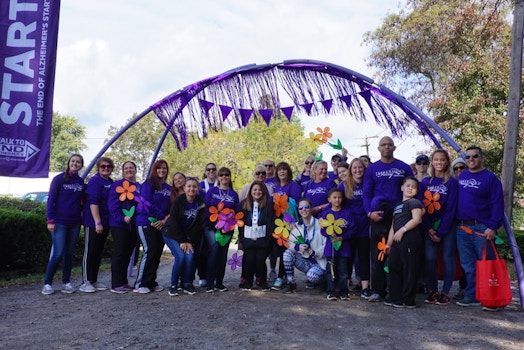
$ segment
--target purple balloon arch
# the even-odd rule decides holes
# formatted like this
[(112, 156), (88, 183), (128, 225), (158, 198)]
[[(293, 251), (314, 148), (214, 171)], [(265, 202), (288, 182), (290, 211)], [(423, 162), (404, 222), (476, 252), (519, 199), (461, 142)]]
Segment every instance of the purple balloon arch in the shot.
[[(274, 115), (285, 115), (289, 120), (294, 112), (305, 112), (310, 116), (344, 114), (358, 121), (374, 121), (380, 126), (387, 127), (395, 137), (403, 139), (410, 129), (414, 129), (434, 143), (437, 148), (442, 148), (436, 133), (457, 152), (461, 152), (461, 147), (429, 117), (403, 97), (384, 86), (375, 83), (372, 79), (350, 69), (322, 61), (297, 59), (274, 64), (251, 64), (233, 69), (182, 88), (154, 104), (138, 115), (109, 140), (87, 167), (83, 175), (85, 178), (96, 162), (119, 137), (139, 120), (152, 112), (165, 125), (165, 130), (158, 143), (150, 164), (156, 159), (167, 136), (171, 135), (180, 151), (186, 148), (188, 137), (205, 138), (210, 130), (218, 130), (225, 126), (232, 128), (244, 128), (254, 118), (262, 118), (268, 125)], [(524, 274), (519, 251), (509, 221), (506, 217), (504, 225), (514, 259), (518, 278), (521, 307), (524, 308)]]

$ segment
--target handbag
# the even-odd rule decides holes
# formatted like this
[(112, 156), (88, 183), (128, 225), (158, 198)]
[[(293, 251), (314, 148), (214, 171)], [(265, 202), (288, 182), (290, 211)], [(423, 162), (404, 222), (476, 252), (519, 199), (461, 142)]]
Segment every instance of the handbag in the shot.
[(476, 298), (483, 306), (491, 308), (501, 308), (509, 305), (512, 299), (512, 294), (509, 277), (505, 260), (500, 258), (492, 239), (488, 241), (491, 243), (496, 259), (494, 260), (486, 260), (487, 240), (484, 246), (482, 253), (482, 260), (478, 260), (476, 263)]

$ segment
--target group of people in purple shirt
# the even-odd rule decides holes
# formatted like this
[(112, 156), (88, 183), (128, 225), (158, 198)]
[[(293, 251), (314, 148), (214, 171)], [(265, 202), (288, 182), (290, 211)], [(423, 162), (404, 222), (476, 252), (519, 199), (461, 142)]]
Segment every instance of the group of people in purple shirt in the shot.
[[(70, 280), (74, 248), (83, 224), (85, 231), (85, 249), (82, 262), (83, 282), (79, 290), (85, 293), (108, 289), (119, 294), (130, 292), (145, 294), (165, 289), (157, 282), (157, 271), (165, 244), (170, 249), (174, 259), (168, 295), (175, 296), (180, 293), (195, 294), (194, 280), (198, 272), (200, 286), (208, 293), (229, 290), (223, 283), (229, 247), (235, 226), (218, 221), (225, 216), (243, 218), (238, 227), (239, 248), (244, 251), (240, 289), (282, 290), (286, 293), (296, 292), (295, 270), (299, 270), (307, 275), (306, 288), (315, 288), (319, 283), (327, 286), (327, 300), (345, 300), (349, 298), (349, 282), (354, 268), (358, 282), (353, 290), (366, 300), (400, 308), (413, 308), (420, 283), (424, 283), (428, 295), (424, 303), (446, 305), (451, 302), (450, 291), (455, 274), (455, 258), (458, 250), (463, 275), (457, 304), (461, 306), (480, 306), (475, 297), (475, 269), (486, 240), (493, 239), (503, 220), (503, 202), (502, 185), (495, 175), (483, 167), (484, 155), (478, 146), (468, 148), (463, 157), (452, 162), (447, 150), (437, 149), (429, 156), (417, 156), (417, 169), (430, 170), (418, 179), (410, 166), (394, 157), (395, 145), (391, 137), (382, 137), (379, 142), (380, 159), (372, 164), (366, 155), (347, 162), (346, 151), (331, 158), (332, 172), (328, 172), (328, 162), (307, 156), (300, 174), (294, 177), (289, 163), (267, 159), (253, 170), (254, 181), (238, 192), (234, 191), (229, 168), (207, 163), (203, 181), (176, 172), (168, 184), (169, 166), (162, 158), (154, 163), (146, 180), (140, 185), (136, 180), (136, 166), (131, 160), (122, 164), (122, 179), (114, 181), (110, 177), (114, 168), (113, 160), (102, 156), (96, 163), (97, 171), (86, 185), (78, 173), (83, 166), (83, 157), (75, 153), (69, 158), (66, 171), (52, 179), (47, 206), (47, 224), (53, 244), (41, 294), (54, 294), (52, 282), (59, 263), (62, 263), (62, 293), (75, 292)], [(110, 231), (113, 237), (110, 288), (97, 280), (104, 245)], [(132, 286), (128, 281), (128, 267), (139, 242), (142, 247), (142, 256), (138, 265), (137, 279)], [(273, 233), (282, 231), (278, 219), (288, 221), (289, 237), (280, 242)], [(443, 265), (442, 288), (438, 290), (437, 258), (440, 253)], [(277, 209), (282, 197), (287, 198), (286, 211)], [(269, 274), (266, 263), (269, 257)]]

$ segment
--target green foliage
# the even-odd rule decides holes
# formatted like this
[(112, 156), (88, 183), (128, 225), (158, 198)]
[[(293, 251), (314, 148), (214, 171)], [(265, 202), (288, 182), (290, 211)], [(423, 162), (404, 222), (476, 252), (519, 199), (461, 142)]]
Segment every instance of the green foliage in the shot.
[[(464, 149), (473, 144), (484, 148), (486, 155), (486, 167), (500, 175), (502, 167), (502, 156), (506, 123), (505, 116), (508, 100), (511, 39), (511, 25), (508, 20), (514, 2), (503, 0), (454, 0), (444, 1), (422, 0), (410, 0), (399, 14), (390, 14), (376, 31), (366, 33), (365, 42), (373, 48), (368, 64), (378, 69), (377, 75), (384, 83), (404, 94), (418, 105), (423, 107)], [(518, 147), (515, 182), (517, 195), (524, 193), (524, 148)], [(524, 128), (521, 122), (520, 141), (524, 136)]]
[(81, 141), (86, 138), (86, 128), (78, 124), (78, 118), (67, 116), (63, 116), (54, 111), (53, 115), (52, 130), (51, 145), (50, 168), (50, 172), (64, 172), (67, 166), (67, 162), (71, 154), (76, 153), (80, 153), (88, 147)]
[(188, 148), (179, 153), (172, 141), (166, 147), (162, 157), (168, 161), (171, 175), (178, 171), (182, 172), (188, 176), (193, 176), (202, 179), (205, 165), (210, 162), (216, 163), (219, 168), (225, 166), (231, 169), (235, 190), (239, 191), (246, 184), (253, 181), (253, 171), (256, 165), (261, 164), (264, 160), (269, 158), (274, 160), (276, 165), (282, 161), (288, 162), (292, 168), (294, 176), (298, 175), (302, 169), (304, 159), (310, 154), (315, 154), (316, 150), (305, 142), (304, 131), (299, 119), (294, 117), (289, 122), (285, 117), (281, 116), (272, 119), (268, 127), (260, 117), (251, 120), (246, 128), (233, 130), (228, 129), (223, 131), (210, 133), (205, 139), (189, 138), (188, 143)]
[(16, 208), (25, 212), (30, 212), (34, 214), (43, 215), (45, 218), (46, 212), (46, 204), (34, 201), (28, 200), (21, 200), (17, 198), (9, 197), (0, 197), (0, 208), (7, 208), (5, 209)]
[[(124, 162), (130, 160), (135, 162), (137, 166), (137, 179), (144, 180), (147, 176), (147, 171), (158, 142), (165, 129), (155, 115), (151, 113), (145, 116), (136, 123), (121, 136), (110, 148), (104, 155), (112, 159), (116, 166), (113, 178), (120, 178), (121, 176), (119, 169)], [(108, 133), (109, 138), (103, 142), (107, 142), (113, 136), (120, 131), (122, 127), (110, 126)], [(126, 121), (126, 124), (136, 117), (136, 113)]]

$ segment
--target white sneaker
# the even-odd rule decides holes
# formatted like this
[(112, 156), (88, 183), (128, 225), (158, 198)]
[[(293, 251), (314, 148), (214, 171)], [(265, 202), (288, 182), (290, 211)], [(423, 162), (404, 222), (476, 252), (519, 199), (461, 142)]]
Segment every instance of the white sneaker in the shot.
[(79, 287), (79, 291), (87, 293), (91, 293), (96, 292), (96, 288), (88, 281), (86, 281)]
[(156, 292), (162, 292), (164, 289), (164, 287), (160, 285), (158, 285), (154, 287), (153, 291)]
[(62, 290), (60, 290), (64, 293), (70, 294), (75, 292), (76, 291), (74, 287), (70, 284), (72, 283), (62, 284)]
[(51, 285), (47, 284), (45, 284), (42, 289), (41, 293), (45, 295), (49, 295), (54, 294), (54, 291)]
[(141, 288), (136, 288), (132, 291), (135, 293), (143, 294), (147, 294), (151, 292), (151, 290), (147, 287), (139, 287)]
[(93, 285), (93, 286), (97, 291), (101, 291), (106, 290), (108, 289), (107, 285), (103, 284), (105, 283), (98, 282), (94, 282)]

